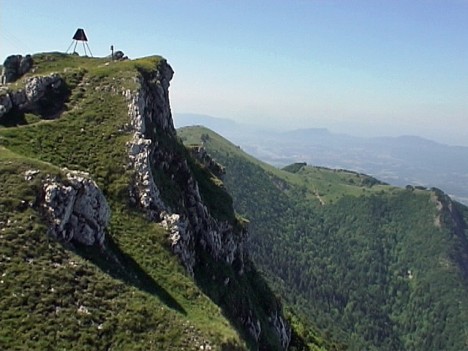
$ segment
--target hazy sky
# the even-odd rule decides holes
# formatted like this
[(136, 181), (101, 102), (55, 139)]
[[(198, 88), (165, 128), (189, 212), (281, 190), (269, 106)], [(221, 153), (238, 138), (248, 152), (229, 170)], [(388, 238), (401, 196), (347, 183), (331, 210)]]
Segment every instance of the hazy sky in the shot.
[(166, 56), (176, 73), (171, 86), (172, 112), (191, 112), (287, 129), (311, 127), (327, 127), (334, 131), (363, 135), (415, 134), (454, 144), (468, 145), (468, 0), (419, 1), (415, 0), (359, 1), (238, 0), (222, 1), (155, 0), (129, 1), (0, 0), (0, 61), (10, 54), (66, 50), (76, 29), (81, 26), (87, 33), (94, 56), (107, 56), (111, 44), (132, 58), (155, 54)]

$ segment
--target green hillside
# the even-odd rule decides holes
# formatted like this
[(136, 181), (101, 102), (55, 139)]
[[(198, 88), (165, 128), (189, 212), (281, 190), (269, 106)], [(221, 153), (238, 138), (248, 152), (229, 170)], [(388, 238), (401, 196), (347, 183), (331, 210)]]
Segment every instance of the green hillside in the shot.
[(289, 303), (307, 319), (330, 335), (347, 343), (350, 350), (468, 350), (468, 209), (450, 199), (438, 189), (427, 190), (410, 187), (404, 189), (388, 186), (369, 176), (341, 170), (334, 170), (295, 164), (279, 170), (254, 159), (218, 135), (202, 127), (189, 127), (178, 130), (178, 134), (187, 145), (202, 144), (211, 155), (226, 168), (225, 186), (233, 194), (235, 210), (250, 220), (251, 241), (250, 246), (254, 260), (268, 275), (278, 291), (286, 296)]
[[(122, 166), (125, 162), (125, 144), (130, 137), (119, 130), (128, 121), (124, 100), (110, 91), (94, 89), (108, 86), (117, 79), (127, 82), (128, 77), (137, 75), (137, 68), (145, 65), (155, 67), (161, 58), (156, 57), (137, 61), (116, 63), (105, 67), (106, 60), (81, 58), (68, 55), (35, 55), (38, 70), (33, 74), (45, 74), (58, 71), (65, 77), (69, 91), (66, 105), (58, 120), (41, 120), (37, 123), (28, 123), (21, 115), (17, 116), (20, 127), (0, 129), (0, 245), (0, 269), (2, 277), (0, 287), (0, 349), (7, 350), (42, 349), (106, 350), (191, 350), (206, 344), (215, 349), (245, 349), (245, 344), (233, 326), (222, 314), (221, 309), (210, 300), (185, 273), (177, 258), (170, 252), (164, 228), (145, 219), (143, 215), (132, 210), (125, 201), (130, 176)], [(105, 250), (80, 246), (76, 244), (60, 244), (46, 235), (47, 226), (39, 202), (42, 182), (47, 176), (64, 176), (60, 167), (88, 171), (106, 195), (113, 212)], [(24, 172), (31, 169), (40, 171), (32, 182), (25, 180)], [(29, 119), (35, 122), (41, 117), (30, 114)]]
[[(58, 74), (62, 82), (46, 89), (44, 97), (25, 110), (14, 108), (0, 119), (0, 350), (279, 350), (284, 348), (277, 328), (282, 313), (281, 304), (245, 253), (231, 263), (222, 257), (215, 258), (203, 238), (193, 237), (186, 249), (194, 256), (193, 278), (172, 249), (169, 232), (150, 217), (149, 213), (135, 202), (135, 171), (129, 164), (129, 144), (133, 138), (129, 117), (128, 93), (144, 86), (147, 103), (155, 103), (146, 115), (146, 143), (155, 146), (148, 158), (154, 179), (167, 208), (189, 217), (188, 201), (185, 189), (194, 182), (204, 202), (196, 204), (214, 224), (224, 222), (224, 232), (237, 236), (246, 235), (243, 222), (233, 211), (231, 198), (215, 175), (190, 155), (174, 135), (167, 94), (169, 66), (163, 58), (156, 56), (137, 60), (116, 62), (56, 53), (34, 55), (34, 69), (18, 81), (7, 86), (9, 96), (26, 88), (30, 78)], [(46, 215), (44, 183), (51, 180), (67, 184), (67, 170), (86, 171), (102, 191), (112, 212), (103, 245), (86, 246), (74, 240), (55, 240), (46, 233), (53, 224)], [(304, 340), (302, 335), (309, 331), (299, 321), (295, 321), (291, 339), (291, 350), (327, 350), (320, 339)]]
[[(0, 300), (0, 345), (3, 350), (51, 349), (102, 350), (109, 348), (131, 350), (192, 350), (195, 343), (201, 345), (206, 341), (216, 348), (226, 345), (241, 349), (242, 341), (221, 313), (220, 309), (211, 302), (184, 273), (176, 258), (168, 251), (163, 229), (114, 204), (111, 234), (114, 241), (108, 240), (106, 252), (60, 244), (46, 235), (46, 224), (41, 218), (40, 208), (34, 206), (40, 187), (40, 177), (46, 174), (58, 174), (57, 169), (37, 161), (2, 152), (0, 159), (0, 218), (1, 230), (0, 263), (1, 271)], [(23, 172), (31, 168), (42, 171), (32, 185), (24, 180)]]

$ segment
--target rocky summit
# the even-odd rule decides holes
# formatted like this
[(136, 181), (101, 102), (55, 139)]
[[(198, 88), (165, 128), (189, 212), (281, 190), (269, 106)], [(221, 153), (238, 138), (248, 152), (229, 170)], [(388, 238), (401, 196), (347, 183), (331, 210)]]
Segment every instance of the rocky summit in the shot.
[(164, 58), (156, 56), (135, 60), (113, 61), (108, 58), (86, 58), (58, 53), (27, 56), (28, 64), (18, 55), (4, 64), (8, 78), (1, 88), (0, 99), (0, 252), (1, 285), (0, 348), (110, 350), (287, 350), (293, 338), (300, 340), (285, 317), (281, 304), (253, 265), (246, 244), (249, 234), (246, 221), (234, 212), (231, 198), (220, 180), (225, 170), (202, 150), (187, 149), (180, 141), (173, 124), (169, 99), (169, 87), (174, 71)]

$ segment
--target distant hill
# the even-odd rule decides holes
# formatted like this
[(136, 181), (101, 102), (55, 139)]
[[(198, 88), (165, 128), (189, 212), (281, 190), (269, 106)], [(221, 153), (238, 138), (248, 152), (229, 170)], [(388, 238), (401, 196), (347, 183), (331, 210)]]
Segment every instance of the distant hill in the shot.
[[(250, 245), (254, 261), (268, 274), (277, 291), (286, 296), (288, 302), (315, 324), (349, 345), (349, 350), (463, 350), (468, 348), (468, 208), (452, 200), (440, 190), (415, 187), (399, 188), (387, 185), (370, 176), (350, 171), (307, 166), (304, 162), (292, 164), (281, 170), (257, 160), (212, 131), (199, 127), (180, 128), (178, 134), (186, 144), (200, 144), (219, 162), (227, 168), (224, 183), (233, 196), (235, 209), (250, 221), (251, 238)], [(418, 139), (403, 137), (400, 143), (421, 144)]]
[(400, 186), (410, 185), (441, 188), (459, 201), (468, 205), (468, 147), (446, 145), (415, 136), (363, 138), (344, 134), (337, 134), (323, 128), (313, 128), (279, 132), (225, 120), (205, 116), (176, 114), (176, 123), (177, 127), (192, 125), (203, 125), (219, 133), (240, 146), (248, 152), (261, 160), (276, 166), (282, 167), (294, 162), (307, 162), (308, 164), (333, 168), (342, 168), (373, 175), (386, 182)]
[(227, 119), (217, 118), (206, 115), (194, 114), (185, 113), (187, 114), (175, 114), (174, 119), (174, 124), (176, 128), (184, 126), (197, 124), (207, 126), (205, 125), (209, 125), (211, 129), (212, 128), (220, 129), (236, 127), (241, 127), (237, 123), (231, 120)]

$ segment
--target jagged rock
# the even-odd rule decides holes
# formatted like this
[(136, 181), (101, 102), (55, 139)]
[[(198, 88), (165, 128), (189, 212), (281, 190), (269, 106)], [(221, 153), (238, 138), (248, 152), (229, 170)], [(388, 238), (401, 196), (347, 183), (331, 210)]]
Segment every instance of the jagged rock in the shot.
[(49, 179), (44, 185), (44, 208), (51, 223), (49, 229), (48, 233), (56, 239), (68, 242), (74, 240), (86, 245), (103, 244), (105, 237), (105, 231), (110, 218), (110, 209), (104, 196), (94, 181), (91, 180), (86, 173), (78, 172), (68, 172), (66, 181), (62, 181), (58, 179)]
[(53, 73), (47, 76), (42, 76), (32, 77), (28, 79), (26, 83), (25, 90), (26, 97), (28, 102), (33, 102), (37, 101), (44, 96), (48, 88), (56, 89), (60, 87), (62, 80), (60, 76), (55, 73)]
[(272, 325), (275, 329), (280, 340), (281, 346), (286, 350), (289, 345), (291, 338), (291, 328), (286, 322), (280, 314), (279, 316), (278, 310), (275, 310), (269, 318), (269, 320)]
[(113, 57), (114, 59), (115, 60), (120, 61), (124, 60), (128, 60), (128, 57), (121, 51), (119, 50), (115, 52)]
[[(178, 151), (164, 144), (177, 145), (178, 141), (170, 109), (168, 87), (174, 72), (167, 63), (161, 62), (157, 69), (137, 78), (137, 89), (122, 92), (128, 103), (128, 112), (132, 137), (128, 143), (129, 167), (134, 173), (131, 196), (136, 205), (145, 211), (149, 218), (160, 223), (168, 232), (168, 239), (174, 252), (180, 259), (189, 274), (194, 276), (194, 268), (200, 256), (200, 248), (210, 255), (214, 260), (224, 262), (232, 266), (236, 274), (243, 275), (247, 255), (246, 245), (248, 233), (238, 222), (235, 228), (234, 222), (215, 218), (210, 212), (200, 193), (199, 187), (185, 157)], [(290, 330), (281, 315), (281, 307), (273, 306), (271, 323), (281, 342), (283, 349), (287, 349), (290, 339)], [(262, 330), (262, 326), (258, 317), (253, 310), (249, 309), (245, 312), (237, 316), (251, 335), (258, 341)], [(209, 156), (203, 148), (195, 150), (195, 157), (216, 176), (221, 177), (225, 170)], [(177, 189), (169, 207), (162, 198), (161, 191), (155, 181), (156, 171)], [(223, 279), (220, 283), (229, 286), (230, 282)]]
[[(133, 199), (136, 203), (146, 210), (149, 217), (154, 220), (163, 219), (164, 226), (168, 228), (171, 233), (170, 238), (174, 252), (178, 254), (189, 273), (193, 273), (194, 257), (194, 248), (197, 240), (217, 260), (223, 260), (231, 265), (238, 258), (239, 273), (243, 273), (244, 249), (246, 237), (246, 232), (236, 233), (229, 222), (219, 222), (211, 216), (201, 198), (198, 185), (193, 178), (186, 160), (180, 160), (177, 154), (159, 149), (154, 137), (155, 131), (164, 132), (167, 137), (172, 138), (176, 143), (176, 134), (171, 114), (168, 93), (169, 82), (173, 75), (173, 71), (168, 64), (164, 64), (154, 73), (154, 77), (139, 78), (139, 89), (135, 91), (126, 90), (124, 94), (128, 102), (130, 124), (134, 134), (128, 145), (130, 163), (129, 166), (135, 170)], [(153, 166), (165, 172), (173, 179), (177, 177), (186, 180), (181, 189), (184, 197), (183, 201), (186, 205), (184, 216), (174, 214), (161, 198), (160, 191), (154, 181)], [(199, 150), (200, 157), (220, 176), (224, 171), (221, 166), (217, 165), (203, 150)], [(172, 215), (179, 216), (176, 220)]]
[(31, 56), (29, 54), (24, 57), (21, 60), (19, 68), (19, 76), (21, 76), (29, 72), (33, 66), (34, 62)]
[(207, 153), (206, 149), (202, 146), (198, 145), (190, 148), (191, 155), (196, 159), (209, 170), (218, 178), (222, 179), (225, 174), (225, 168), (217, 162)]
[(162, 200), (161, 201), (159, 190), (154, 182), (154, 179), (149, 159), (149, 156), (151, 152), (151, 140), (146, 138), (139, 132), (135, 132), (131, 140), (127, 145), (129, 149), (129, 156), (130, 162), (129, 166), (135, 170), (135, 174), (134, 185), (135, 193), (133, 196), (141, 207), (146, 210), (152, 219), (158, 218), (160, 213), (166, 209), (166, 207)]
[(63, 80), (58, 74), (54, 73), (46, 76), (40, 76), (28, 78), (24, 87), (26, 88), (15, 91), (11, 91), (8, 89), (2, 89), (0, 92), (0, 119), (9, 113), (11, 110), (15, 109), (19, 112), (30, 112), (34, 111), (41, 99), (45, 98), (47, 93), (50, 91), (57, 93), (63, 84)]
[(0, 91), (0, 118), (2, 117), (12, 109), (13, 105), (11, 98), (7, 90), (4, 90)]
[(14, 106), (20, 109), (26, 105), (28, 101), (25, 90), (17, 90), (19, 91), (10, 92), (9, 95), (11, 99), (12, 103), (12, 107)]
[(27, 54), (24, 58), (22, 55), (11, 55), (6, 58), (3, 65), (3, 74), (5, 83), (14, 82), (31, 69), (33, 65), (33, 60), (31, 56)]
[(24, 177), (26, 181), (31, 181), (36, 175), (40, 173), (40, 172), (41, 171), (32, 169), (24, 172)]
[(161, 224), (165, 229), (169, 231), (169, 238), (173, 252), (177, 254), (185, 264), (190, 275), (193, 276), (193, 267), (195, 263), (195, 256), (194, 251), (187, 249), (187, 244), (190, 240), (189, 239), (190, 232), (187, 230), (189, 223), (187, 220), (182, 220), (179, 214), (169, 214), (164, 211), (161, 215), (162, 220)]
[(246, 319), (244, 323), (244, 324), (252, 337), (258, 342), (262, 330), (261, 327), (260, 321), (254, 317), (250, 314), (249, 314)]
[(5, 78), (5, 82), (7, 83), (14, 82), (18, 77), (18, 72), (22, 56), (20, 55), (9, 55), (5, 60), (3, 64), (3, 75)]

